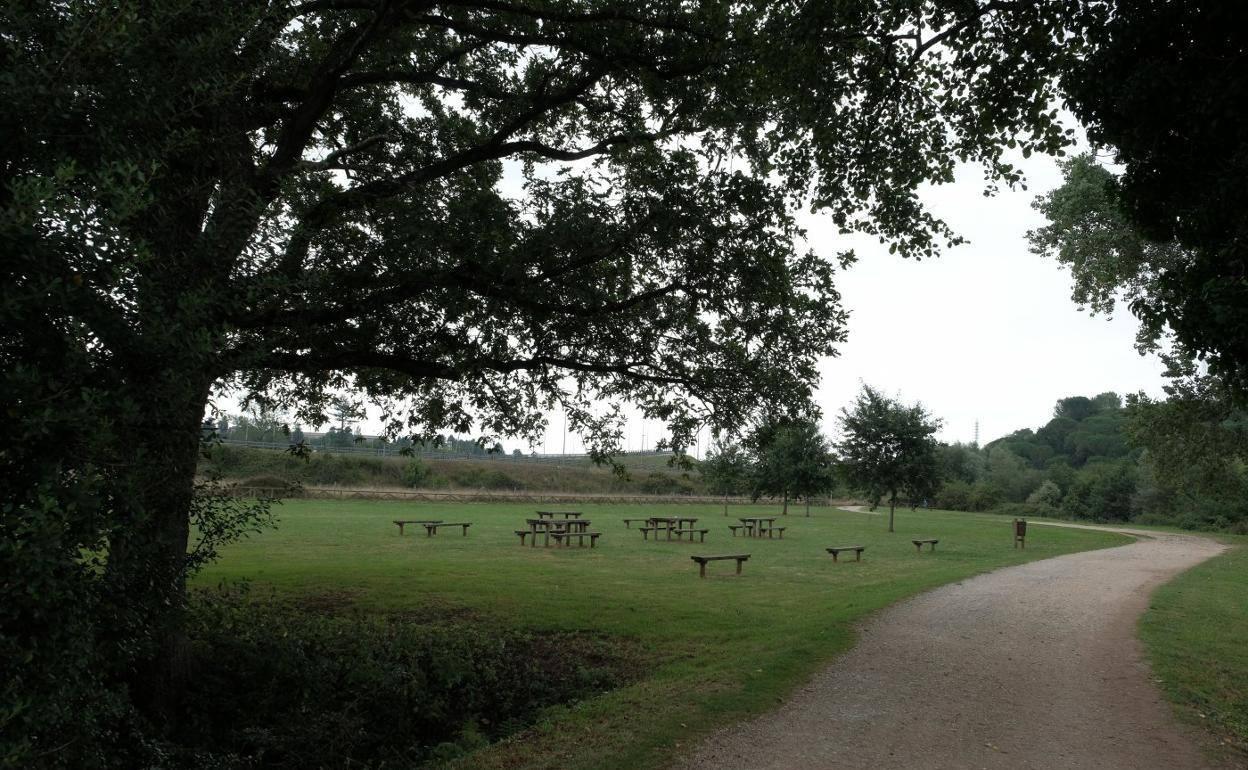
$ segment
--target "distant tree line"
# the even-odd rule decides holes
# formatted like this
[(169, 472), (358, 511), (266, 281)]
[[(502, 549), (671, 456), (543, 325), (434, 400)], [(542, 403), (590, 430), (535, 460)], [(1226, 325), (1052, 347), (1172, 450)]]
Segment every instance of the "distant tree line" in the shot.
[(763, 496), (781, 499), (785, 515), (791, 499), (805, 501), (808, 516), (810, 499), (843, 487), (866, 496), (873, 508), (885, 500), (889, 506), (889, 531), (893, 531), (894, 510), (901, 500), (914, 505), (934, 492), (940, 479), (936, 442), (933, 437), (940, 423), (919, 404), (907, 405), (865, 385), (853, 405), (842, 410), (839, 419), (841, 440), (835, 444), (823, 435), (814, 417), (767, 422), (754, 430), (739, 444), (719, 443), (699, 467), (712, 494), (747, 494), (756, 500)]
[(1187, 528), (1248, 532), (1248, 413), (1218, 378), (1181, 379), (1168, 386), (1166, 400), (1107, 392), (1090, 397), (1074, 396), (1057, 400), (1051, 420), (1037, 429), (1024, 428), (984, 445), (938, 443), (933, 437), (940, 423), (918, 404), (906, 404), (867, 386), (839, 416), (839, 441), (831, 442), (812, 418), (764, 425), (736, 443), (719, 442), (698, 467), (711, 494), (779, 498), (786, 513), (790, 500), (805, 501), (840, 490), (862, 498), (872, 506), (888, 504), (891, 532), (895, 508), (902, 506), (1123, 522), (1171, 524)]
[(998, 511), (1108, 521), (1174, 524), (1188, 528), (1243, 530), (1248, 522), (1248, 415), (1226, 399), (1180, 390), (1160, 402), (1138, 394), (1124, 401), (1117, 393), (1103, 393), (1091, 398), (1077, 396), (1058, 400), (1052, 420), (1036, 430), (1022, 429), (981, 447), (967, 444), (942, 445), (939, 450), (942, 481), (933, 501), (939, 508), (974, 511)]

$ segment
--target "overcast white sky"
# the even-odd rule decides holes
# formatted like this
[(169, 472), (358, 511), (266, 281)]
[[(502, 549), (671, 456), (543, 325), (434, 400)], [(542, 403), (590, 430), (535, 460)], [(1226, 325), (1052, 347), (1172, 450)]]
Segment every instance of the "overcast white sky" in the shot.
[[(945, 421), (942, 439), (970, 441), (978, 419), (982, 443), (1023, 427), (1038, 427), (1048, 420), (1057, 398), (1108, 391), (1161, 393), (1162, 365), (1157, 356), (1140, 357), (1133, 345), (1139, 322), (1122, 306), (1112, 319), (1080, 311), (1070, 299), (1070, 275), (1055, 263), (1029, 253), (1025, 233), (1044, 221), (1030, 206), (1037, 195), (1061, 184), (1056, 159), (1035, 157), (1019, 163), (1027, 173), (1029, 190), (1002, 191), (992, 198), (983, 197), (981, 172), (969, 167), (955, 184), (934, 188), (924, 196), (935, 212), (971, 241), (934, 259), (917, 262), (889, 255), (886, 249), (868, 244), (858, 250), (860, 261), (842, 274), (839, 285), (850, 316), (849, 339), (840, 358), (824, 361), (819, 397), (827, 422), (855, 396), (860, 380), (920, 402)], [(836, 233), (817, 217), (807, 217), (811, 244), (836, 243)]]

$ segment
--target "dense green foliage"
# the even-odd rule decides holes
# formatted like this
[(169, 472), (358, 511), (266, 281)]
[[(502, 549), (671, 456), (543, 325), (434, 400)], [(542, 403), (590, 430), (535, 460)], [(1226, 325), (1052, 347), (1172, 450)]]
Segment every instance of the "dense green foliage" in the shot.
[(1067, 184), (1042, 206), (1051, 223), (1041, 245), (1071, 266), (1080, 300), (1104, 299), (1117, 288), (1125, 289), (1133, 312), (1143, 321), (1145, 341), (1171, 333), (1186, 356), (1198, 356), (1241, 397), (1248, 394), (1248, 220), (1248, 136), (1241, 117), (1248, 111), (1248, 61), (1243, 30), (1248, 27), (1248, 6), (1240, 2), (1208, 2), (1201, 0), (1114, 0), (1110, 16), (1084, 28), (1080, 37), (1086, 45), (1077, 64), (1062, 76), (1068, 106), (1086, 127), (1090, 141), (1111, 151), (1123, 173), (1114, 178), (1081, 162), (1068, 170)]
[(1215, 381), (1203, 380), (1204, 390), (1192, 390), (1193, 381), (1175, 383), (1168, 400), (1154, 401), (1140, 394), (1129, 398), (1126, 407), (1116, 393), (1059, 399), (1052, 419), (1038, 430), (1022, 429), (979, 448), (962, 444), (940, 448), (943, 482), (934, 499), (938, 508), (974, 511), (997, 510), (1014, 515), (1051, 515), (1094, 520), (1176, 524), (1196, 529), (1243, 530), (1248, 524), (1248, 420)]

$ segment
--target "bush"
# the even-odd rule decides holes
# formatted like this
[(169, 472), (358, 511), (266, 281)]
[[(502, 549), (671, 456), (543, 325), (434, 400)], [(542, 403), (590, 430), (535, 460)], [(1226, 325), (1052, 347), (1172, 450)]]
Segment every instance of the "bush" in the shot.
[(1002, 503), (1002, 494), (1000, 490), (985, 483), (979, 482), (972, 487), (968, 505), (968, 510), (979, 512), (991, 510)]
[(268, 489), (287, 490), (297, 485), (281, 477), (270, 475), (261, 475), (247, 478), (239, 483), (239, 486), (264, 489)]
[(429, 486), (434, 475), (431, 469), (419, 460), (413, 459), (404, 470), (404, 482), (406, 486), (417, 488)]
[(1044, 518), (1057, 516), (1059, 512), (1055, 507), (1040, 503), (1006, 503), (993, 508), (992, 513), (1017, 518)]
[(934, 497), (936, 507), (945, 510), (956, 510), (965, 511), (970, 510), (970, 501), (972, 489), (972, 484), (959, 480), (945, 482)]
[(687, 495), (692, 494), (692, 487), (679, 479), (664, 473), (652, 472), (646, 478), (641, 480), (639, 484), (639, 491), (644, 494), (665, 495)]
[(452, 483), (456, 486), (467, 488), (496, 491), (519, 490), (524, 488), (524, 484), (500, 469), (473, 466), (465, 468), (456, 468), (457, 472), (451, 476)]
[(1051, 508), (1055, 508), (1061, 503), (1062, 493), (1060, 488), (1054, 481), (1046, 479), (1039, 487), (1028, 496), (1026, 502), (1030, 504), (1047, 506)]
[(287, 605), (242, 601), (236, 594), (199, 594), (190, 613), (193, 676), (179, 733), (167, 751), (183, 766), (294, 768), (362, 766), (408, 767), (431, 760), (446, 760), (527, 726), (543, 708), (601, 693), (625, 681), (632, 652), (618, 642), (590, 635), (540, 635), (464, 621), (430, 623), (427, 618), (346, 616), (314, 612)]

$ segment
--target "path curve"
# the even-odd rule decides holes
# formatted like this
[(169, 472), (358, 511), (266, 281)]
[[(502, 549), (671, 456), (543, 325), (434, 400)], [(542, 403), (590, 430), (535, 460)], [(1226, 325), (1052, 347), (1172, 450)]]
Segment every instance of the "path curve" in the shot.
[(1153, 588), (1226, 548), (1211, 540), (1193, 536), (1115, 529), (1141, 538), (1125, 546), (1068, 555), (999, 570), (933, 590), (883, 610), (863, 623), (858, 644), (811, 680), (777, 710), (714, 733), (678, 765), (689, 770), (830, 770), (834, 768), (1047, 769), (1150, 770), (1217, 767), (1198, 748), (1203, 739), (1178, 723), (1153, 682), (1135, 631)]

